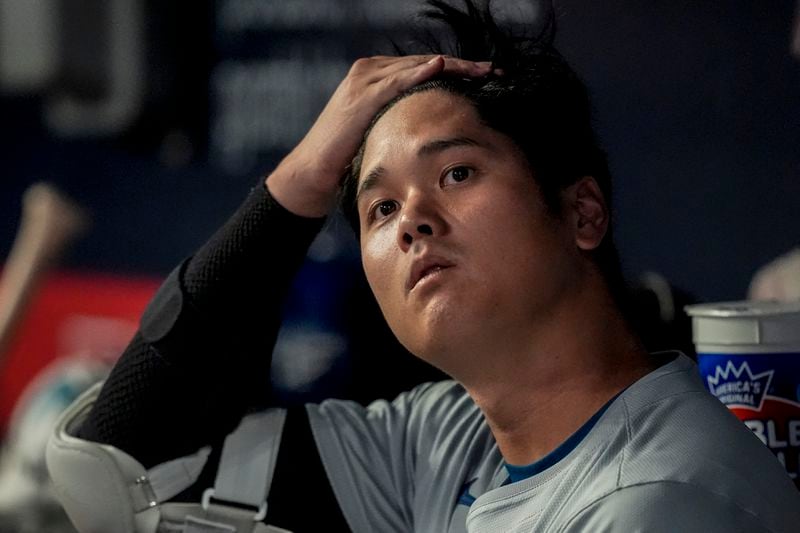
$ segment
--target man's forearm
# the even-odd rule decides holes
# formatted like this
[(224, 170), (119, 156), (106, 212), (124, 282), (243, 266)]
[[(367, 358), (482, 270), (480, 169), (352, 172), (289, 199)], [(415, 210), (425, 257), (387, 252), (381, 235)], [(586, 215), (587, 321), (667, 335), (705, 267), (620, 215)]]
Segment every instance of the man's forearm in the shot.
[(140, 329), (113, 370), (81, 432), (83, 437), (117, 446), (149, 466), (195, 450), (230, 431), (246, 409), (266, 397), (270, 357), (279, 326), (281, 305), (293, 276), (301, 264), (308, 246), (322, 224), (322, 219), (307, 219), (289, 213), (270, 197), (261, 184), (248, 197), (237, 211), (192, 258), (169, 277), (144, 314)]

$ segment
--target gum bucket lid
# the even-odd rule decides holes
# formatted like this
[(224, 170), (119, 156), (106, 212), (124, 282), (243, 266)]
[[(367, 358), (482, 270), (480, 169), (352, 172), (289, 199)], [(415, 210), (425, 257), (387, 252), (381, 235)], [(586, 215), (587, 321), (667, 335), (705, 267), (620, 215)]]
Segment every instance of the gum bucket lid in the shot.
[(725, 302), (690, 305), (685, 308), (689, 316), (720, 317), (765, 317), (790, 314), (800, 314), (800, 301), (792, 302), (762, 301), (732, 301)]
[(750, 301), (734, 301), (686, 306), (685, 311), (692, 317), (693, 339), (699, 353), (710, 351), (717, 352), (721, 347), (732, 348), (738, 346), (744, 348), (762, 345), (762, 349), (774, 349), (778, 351), (800, 351), (800, 302)]

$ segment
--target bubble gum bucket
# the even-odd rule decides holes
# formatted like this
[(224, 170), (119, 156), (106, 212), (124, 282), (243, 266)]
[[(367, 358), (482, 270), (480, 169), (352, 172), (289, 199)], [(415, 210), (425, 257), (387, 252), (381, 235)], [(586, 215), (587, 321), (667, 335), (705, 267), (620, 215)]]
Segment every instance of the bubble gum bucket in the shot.
[(787, 303), (742, 301), (687, 306), (686, 311), (692, 318), (693, 340), (698, 356), (699, 369), (706, 387), (757, 435), (774, 452), (800, 489), (800, 365), (800, 302)]

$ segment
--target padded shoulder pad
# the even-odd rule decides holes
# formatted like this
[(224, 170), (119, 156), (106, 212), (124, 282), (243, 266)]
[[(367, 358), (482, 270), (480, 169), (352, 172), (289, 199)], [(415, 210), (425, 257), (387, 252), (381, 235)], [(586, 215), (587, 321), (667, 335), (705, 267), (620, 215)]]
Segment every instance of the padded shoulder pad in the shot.
[(145, 310), (140, 320), (140, 332), (144, 339), (152, 344), (158, 342), (172, 330), (181, 314), (184, 304), (184, 298), (180, 280), (182, 271), (186, 262), (186, 261), (172, 271), (159, 288)]
[(78, 398), (59, 418), (56, 428), (47, 445), (46, 460), (56, 493), (73, 523), (81, 533), (155, 533), (160, 517), (155, 494), (149, 484), (146, 469), (131, 456), (112, 446), (87, 441), (73, 436), (74, 431), (84, 418), (99, 393), (102, 383), (98, 383)]

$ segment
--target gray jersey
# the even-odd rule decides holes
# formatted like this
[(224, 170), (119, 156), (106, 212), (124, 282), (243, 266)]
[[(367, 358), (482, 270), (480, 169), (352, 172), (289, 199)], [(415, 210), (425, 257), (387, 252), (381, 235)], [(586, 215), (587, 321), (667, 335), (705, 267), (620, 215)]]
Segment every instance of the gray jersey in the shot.
[(316, 443), (338, 501), (354, 532), (411, 531), (425, 532), (700, 531), (704, 532), (761, 531), (787, 532), (800, 530), (800, 495), (772, 453), (716, 399), (704, 390), (694, 363), (683, 355), (644, 377), (618, 396), (579, 444), (551, 467), (523, 481), (509, 483), (502, 457), (479, 409), (460, 385), (452, 381), (422, 385), (390, 402), (378, 401), (365, 408), (355, 403), (333, 400), (307, 407)]

